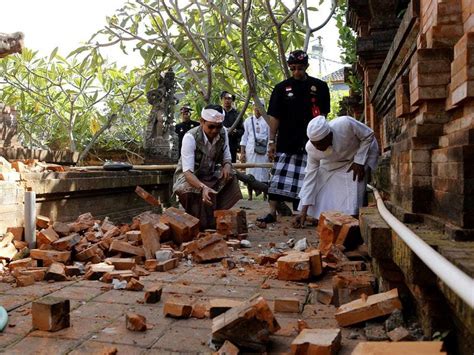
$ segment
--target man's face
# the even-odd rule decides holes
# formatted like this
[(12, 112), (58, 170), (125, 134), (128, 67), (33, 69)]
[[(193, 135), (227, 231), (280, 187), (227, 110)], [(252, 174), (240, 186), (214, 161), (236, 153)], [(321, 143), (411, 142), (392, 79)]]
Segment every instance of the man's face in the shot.
[(255, 105), (253, 109), (255, 117), (257, 118), (261, 116), (261, 113), (257, 106)]
[(182, 121), (186, 121), (190, 120), (191, 113), (190, 110), (186, 109), (181, 109), (181, 111)]
[(320, 151), (326, 151), (332, 144), (332, 132), (322, 139), (318, 141), (311, 141), (311, 142), (316, 149)]
[(290, 64), (289, 67), (290, 72), (291, 70), (292, 76), (293, 78), (297, 80), (301, 80), (305, 78), (306, 74), (306, 69), (308, 68), (308, 64)]
[(225, 95), (222, 99), (222, 106), (227, 110), (231, 109), (232, 107), (233, 100), (232, 99), (232, 95), (230, 94), (225, 94)]
[(200, 120), (201, 126), (202, 128), (209, 140), (213, 140), (219, 133), (223, 126), (223, 124), (222, 123), (218, 123), (206, 121), (203, 119)]

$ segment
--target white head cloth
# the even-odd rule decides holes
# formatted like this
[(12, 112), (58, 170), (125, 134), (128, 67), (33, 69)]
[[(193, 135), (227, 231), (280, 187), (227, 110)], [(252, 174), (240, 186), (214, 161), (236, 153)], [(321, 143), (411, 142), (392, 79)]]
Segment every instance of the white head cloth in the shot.
[(310, 141), (319, 141), (326, 137), (331, 131), (328, 123), (325, 117), (323, 116), (317, 116), (310, 121), (307, 127), (307, 135)]
[[(265, 100), (263, 99), (259, 99), (259, 100), (261, 104), (261, 105), (265, 106)], [(254, 105), (256, 105), (256, 101), (254, 101)]]
[(224, 114), (223, 114), (216, 110), (212, 109), (202, 109), (201, 113), (201, 117), (206, 121), (210, 122), (219, 123), (223, 122), (224, 118)]

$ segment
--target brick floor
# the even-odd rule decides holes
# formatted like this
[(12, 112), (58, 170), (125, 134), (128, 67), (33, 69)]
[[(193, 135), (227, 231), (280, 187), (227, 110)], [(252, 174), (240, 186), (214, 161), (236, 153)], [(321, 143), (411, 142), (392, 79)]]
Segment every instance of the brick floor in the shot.
[[(9, 311), (9, 325), (0, 336), (0, 348), (9, 354), (65, 354), (108, 353), (114, 350), (129, 355), (140, 354), (209, 353), (214, 350), (209, 346), (212, 323), (212, 319), (176, 319), (163, 317), (163, 306), (166, 299), (175, 298), (188, 301), (192, 304), (201, 303), (208, 306), (210, 298), (227, 298), (244, 300), (258, 292), (265, 297), (273, 309), (273, 300), (277, 298), (296, 297), (304, 306), (301, 313), (274, 313), (283, 329), (274, 335), (268, 349), (269, 353), (284, 353), (289, 351), (290, 345), (295, 336), (299, 318), (304, 320), (311, 327), (329, 328), (338, 326), (334, 318), (335, 307), (312, 303), (308, 282), (293, 282), (276, 280), (276, 266), (243, 265), (244, 271), (237, 269), (228, 270), (220, 263), (189, 265), (181, 261), (179, 267), (169, 272), (154, 272), (140, 279), (147, 287), (163, 285), (162, 300), (156, 304), (143, 304), (144, 291), (105, 290), (103, 282), (83, 280), (50, 283), (38, 282), (31, 286), (13, 289), (9, 284), (0, 284), (0, 304)], [(259, 201), (242, 201), (239, 205), (246, 207), (250, 239), (253, 248), (236, 250), (232, 256), (237, 261), (243, 257), (249, 259), (269, 249), (269, 243), (280, 243), (292, 238), (296, 240), (306, 237), (311, 244), (315, 242), (315, 228), (299, 229), (290, 228), (290, 217), (284, 217), (264, 230), (254, 227), (255, 218), (266, 211), (266, 203)], [(31, 317), (31, 302), (47, 295), (68, 298), (71, 302), (71, 327), (54, 333), (32, 330)], [(125, 328), (125, 316), (127, 312), (139, 313), (145, 316), (150, 327), (146, 332), (131, 332)], [(350, 329), (343, 331), (343, 347), (340, 354), (349, 354), (359, 341), (348, 339)], [(310, 281), (330, 288), (332, 274)]]

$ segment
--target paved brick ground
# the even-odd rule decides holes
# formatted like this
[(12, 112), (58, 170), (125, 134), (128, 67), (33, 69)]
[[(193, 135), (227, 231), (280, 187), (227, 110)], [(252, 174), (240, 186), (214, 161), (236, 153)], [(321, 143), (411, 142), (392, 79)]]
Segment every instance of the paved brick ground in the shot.
[[(211, 319), (192, 319), (180, 320), (163, 317), (163, 301), (170, 297), (188, 298), (192, 302), (206, 303), (210, 298), (217, 297), (243, 300), (257, 293), (262, 294), (273, 307), (273, 299), (277, 297), (297, 297), (304, 306), (300, 314), (275, 313), (282, 329), (272, 339), (268, 349), (269, 353), (288, 352), (290, 345), (296, 334), (297, 321), (302, 318), (311, 327), (329, 328), (338, 326), (334, 318), (335, 307), (318, 304), (311, 304), (310, 289), (307, 284), (276, 280), (276, 267), (244, 266), (245, 271), (225, 270), (220, 263), (188, 266), (181, 262), (179, 267), (167, 273), (154, 273), (140, 279), (148, 286), (159, 284), (164, 285), (162, 301), (154, 305), (140, 304), (145, 292), (110, 290), (103, 289), (104, 284), (98, 281), (82, 281), (48, 283), (44, 282), (21, 288), (13, 288), (5, 284), (0, 284), (0, 303), (9, 311), (9, 325), (0, 336), (0, 351), (10, 354), (62, 354), (107, 353), (117, 348), (119, 354), (170, 353), (210, 353)], [(239, 250), (234, 253), (236, 257), (243, 257), (269, 248), (269, 243), (285, 242), (290, 238), (300, 239), (306, 236), (311, 244), (316, 242), (314, 227), (298, 230), (290, 228), (290, 218), (284, 218), (263, 230), (254, 226), (255, 217), (266, 212), (266, 202), (255, 201), (241, 201), (239, 206), (246, 209), (250, 226), (249, 239), (252, 243), (252, 248)], [(71, 327), (54, 333), (31, 330), (31, 302), (46, 295), (71, 299)], [(145, 332), (132, 332), (125, 329), (125, 316), (126, 312), (135, 312), (146, 316), (150, 329)], [(358, 341), (347, 338), (352, 329), (343, 329), (343, 347), (340, 354), (350, 354)], [(329, 284), (331, 275), (327, 274), (322, 278), (311, 281), (323, 285)], [(261, 289), (263, 283), (271, 288)]]

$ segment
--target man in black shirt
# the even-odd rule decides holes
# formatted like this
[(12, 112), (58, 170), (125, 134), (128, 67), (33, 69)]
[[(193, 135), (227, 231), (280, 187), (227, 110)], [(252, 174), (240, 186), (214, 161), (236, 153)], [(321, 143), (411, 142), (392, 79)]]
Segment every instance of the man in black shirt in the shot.
[(191, 111), (193, 111), (189, 104), (185, 104), (180, 108), (181, 120), (182, 122), (175, 126), (175, 132), (178, 137), (178, 157), (182, 156), (181, 155), (181, 151), (182, 141), (185, 134), (188, 131), (192, 128), (199, 126), (199, 122), (194, 121), (190, 119), (191, 115)]
[[(223, 91), (220, 96), (221, 102), (224, 109), (225, 114), (225, 118), (223, 122), (223, 125), (228, 128), (232, 126), (239, 115), (239, 113), (232, 105), (235, 100), (235, 96), (226, 91)], [(243, 122), (241, 119), (233, 131), (228, 134), (229, 140), (229, 145), (233, 163), (237, 162), (236, 161), (237, 151), (240, 147), (240, 141), (243, 134), (244, 133)]]
[(270, 212), (267, 216), (257, 219), (266, 223), (276, 222), (276, 207), (282, 201), (293, 201), (293, 209), (296, 210), (299, 202), (298, 196), (304, 177), (304, 172), (306, 165), (306, 155), (305, 146), (308, 139), (306, 135), (307, 126), (311, 119), (320, 115), (326, 116), (330, 110), (330, 99), (328, 86), (325, 82), (307, 75), (308, 59), (307, 53), (299, 49), (290, 53), (287, 63), (293, 76), (277, 84), (273, 90), (269, 103), (268, 114), (270, 118), (270, 130), (268, 150), (269, 159), (274, 161), (272, 172), (272, 177), (269, 188), (269, 196)]

